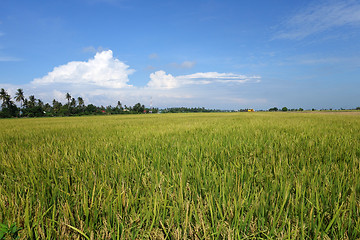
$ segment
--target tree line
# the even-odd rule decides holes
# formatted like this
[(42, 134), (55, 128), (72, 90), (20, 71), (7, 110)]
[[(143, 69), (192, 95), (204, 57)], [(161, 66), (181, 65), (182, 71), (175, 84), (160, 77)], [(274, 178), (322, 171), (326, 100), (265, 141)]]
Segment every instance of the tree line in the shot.
[(223, 112), (223, 110), (213, 109), (207, 109), (203, 107), (195, 107), (191, 108), (185, 107), (174, 107), (170, 108), (166, 108), (161, 110), (161, 113), (182, 113), (199, 112)]
[[(251, 109), (229, 110), (207, 109), (203, 107), (187, 108), (189, 107), (177, 107), (167, 108), (159, 110), (158, 108), (147, 108), (140, 103), (137, 103), (133, 106), (122, 105), (119, 100), (114, 108), (110, 105), (105, 107), (103, 106), (98, 107), (92, 104), (86, 105), (82, 97), (73, 98), (70, 93), (66, 93), (64, 97), (67, 99), (67, 103), (63, 104), (55, 99), (51, 103), (44, 103), (41, 99), (37, 99), (34, 95), (31, 95), (27, 98), (25, 97), (23, 89), (17, 89), (14, 98), (11, 97), (4, 88), (1, 88), (0, 93), (0, 100), (2, 101), (0, 114), (0, 118), (21, 117), (38, 117), (67, 116), (95, 115), (114, 114), (129, 114), (152, 113), (178, 113), (201, 112), (247, 112)], [(263, 111), (305, 111), (301, 108), (297, 109), (289, 109), (286, 107), (280, 108), (274, 107), (267, 110), (260, 110)], [(20, 108), (15, 104), (20, 103)], [(354, 110), (360, 110), (359, 106)]]
[[(37, 99), (34, 95), (31, 95), (27, 98), (25, 97), (23, 89), (17, 89), (14, 98), (11, 97), (4, 88), (1, 88), (0, 93), (0, 100), (2, 100), (0, 115), (1, 118), (22, 117), (65, 116), (95, 115), (114, 114), (131, 114), (148, 113), (150, 112), (157, 113), (159, 109), (155, 108), (150, 109), (139, 103), (137, 103), (133, 106), (122, 105), (120, 101), (118, 101), (116, 107), (108, 106), (101, 106), (99, 107), (92, 104), (86, 105), (82, 97), (78, 97), (75, 99), (70, 93), (66, 93), (65, 98), (67, 99), (67, 103), (63, 104), (55, 99), (51, 103), (44, 103), (41, 99)], [(15, 103), (21, 103), (19, 108)]]

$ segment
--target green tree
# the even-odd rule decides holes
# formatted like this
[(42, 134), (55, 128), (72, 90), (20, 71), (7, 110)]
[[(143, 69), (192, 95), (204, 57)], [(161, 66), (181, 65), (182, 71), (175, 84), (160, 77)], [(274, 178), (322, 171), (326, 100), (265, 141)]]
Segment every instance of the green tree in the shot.
[(276, 107), (272, 107), (274, 108), (270, 108), (269, 111), (278, 111), (278, 108)]
[(97, 107), (95, 105), (91, 104), (90, 104), (86, 106), (85, 110), (85, 114), (93, 114), (97, 112)]
[(57, 114), (58, 114), (62, 106), (62, 104), (54, 99), (53, 98), (52, 104), (53, 104), (52, 108), (54, 113)]
[(50, 104), (48, 103), (46, 103), (43, 108), (43, 110), (47, 113), (45, 114), (49, 114), (51, 112), (52, 108)]
[(145, 109), (144, 105), (142, 105), (139, 103), (135, 104), (133, 107), (133, 111), (140, 113), (142, 113)]
[(37, 99), (37, 106), (43, 108), (44, 104), (42, 101), (43, 100)]
[(283, 107), (282, 110), (283, 111), (288, 111), (288, 108), (287, 107)]

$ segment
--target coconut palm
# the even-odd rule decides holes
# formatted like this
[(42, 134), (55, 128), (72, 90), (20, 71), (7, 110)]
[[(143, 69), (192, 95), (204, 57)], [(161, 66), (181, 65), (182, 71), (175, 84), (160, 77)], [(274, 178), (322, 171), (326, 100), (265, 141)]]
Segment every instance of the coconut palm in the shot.
[(23, 105), (26, 109), (27, 108), (29, 107), (29, 103), (28, 99), (25, 98), (24, 101)]
[(123, 109), (122, 105), (120, 101), (118, 101), (117, 104), (117, 108), (121, 110)]
[(35, 99), (34, 95), (30, 95), (32, 96), (29, 96), (29, 103), (28, 101), (29, 107), (33, 108), (35, 106), (36, 102), (36, 97)]
[(59, 102), (54, 99), (53, 99), (52, 103), (53, 105), (53, 109), (55, 113), (58, 113), (59, 109), (60, 111), (61, 106), (62, 106), (60, 102)]
[(77, 99), (78, 101), (78, 105), (79, 107), (83, 107), (84, 105), (84, 101), (82, 97), (78, 97)]
[(76, 107), (76, 102), (75, 98), (72, 98), (71, 101), (70, 105), (72, 106), (70, 107)]
[(11, 99), (10, 95), (7, 94), (7, 96), (6, 94), (3, 100), (3, 107), (6, 107), (4, 106), (8, 107), (12, 104), (14, 103), (11, 101)]
[(69, 93), (66, 93), (66, 98), (68, 101), (68, 109), (70, 106), (70, 101), (72, 97), (71, 96)]
[(16, 102), (20, 102), (21, 108), (22, 108), (24, 100), (25, 100), (23, 89), (19, 89), (21, 88), (17, 89), (17, 91), (15, 95), (16, 96), (15, 98)]
[(10, 101), (10, 95), (8, 95), (7, 91), (3, 88), (1, 88), (0, 93), (0, 98), (3, 102), (2, 103), (2, 107), (6, 107), (6, 105), (8, 105)]
[(85, 108), (85, 106), (84, 101), (82, 97), (79, 97), (77, 98), (78, 102), (78, 108), (84, 112)]
[(37, 106), (38, 106), (42, 108), (44, 105), (45, 104), (41, 101), (43, 100), (37, 99)]
[(4, 104), (5, 98), (5, 97), (7, 94), (6, 90), (3, 88), (1, 88), (0, 93), (0, 98), (3, 102)]

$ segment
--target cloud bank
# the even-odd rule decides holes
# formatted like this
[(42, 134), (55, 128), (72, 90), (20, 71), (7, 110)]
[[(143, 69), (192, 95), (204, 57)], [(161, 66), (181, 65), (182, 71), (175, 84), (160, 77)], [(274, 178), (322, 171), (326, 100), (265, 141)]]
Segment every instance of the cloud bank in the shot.
[(203, 85), (215, 83), (224, 83), (222, 84), (231, 83), (260, 82), (260, 76), (253, 76), (249, 77), (244, 75), (239, 75), (231, 73), (206, 72), (200, 73), (196, 73), (188, 75), (182, 75), (174, 77), (170, 74), (167, 74), (163, 71), (158, 71), (149, 75), (151, 80), (150, 80), (147, 85), (150, 88), (163, 89), (167, 89), (178, 88), (187, 85)]
[[(155, 106), (162, 107), (185, 106), (198, 106), (213, 107), (222, 103), (227, 106), (232, 103), (236, 105), (239, 101), (231, 100), (237, 97), (221, 100), (223, 95), (229, 96), (231, 91), (236, 95), (239, 93), (235, 90), (245, 83), (257, 83), (262, 79), (258, 76), (249, 76), (231, 73), (205, 72), (201, 72), (185, 75), (181, 75), (175, 76), (162, 70), (151, 73), (148, 82), (140, 86), (135, 86), (130, 83), (129, 77), (135, 70), (130, 68), (127, 64), (114, 57), (111, 50), (108, 50), (96, 53), (94, 57), (86, 61), (72, 61), (54, 68), (51, 72), (40, 78), (36, 78), (29, 84), (21, 86), (10, 85), (6, 88), (14, 92), (19, 88), (23, 88), (27, 96), (32, 94), (46, 102), (50, 102), (54, 99), (59, 101), (66, 102), (65, 95), (68, 91), (73, 97), (81, 96), (87, 104), (106, 105), (115, 104), (118, 100), (131, 105), (139, 102), (148, 103), (152, 97)], [(214, 102), (209, 101), (210, 96)]]
[(278, 32), (274, 39), (289, 39), (300, 40), (314, 34), (330, 30), (339, 27), (360, 25), (360, 3), (357, 1), (346, 0), (344, 1), (326, 1), (319, 4), (312, 5), (286, 20), (281, 27), (285, 30)]

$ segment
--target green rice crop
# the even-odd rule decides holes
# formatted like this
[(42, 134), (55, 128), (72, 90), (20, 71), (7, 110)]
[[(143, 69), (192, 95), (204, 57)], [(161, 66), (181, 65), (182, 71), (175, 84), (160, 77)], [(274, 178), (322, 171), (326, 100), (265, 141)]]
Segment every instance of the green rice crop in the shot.
[(20, 232), (21, 239), (352, 239), (360, 238), (360, 115), (297, 113), (249, 113), (157, 114), (25, 119), (0, 119), (0, 223), (9, 224), (14, 223), (23, 228)]

